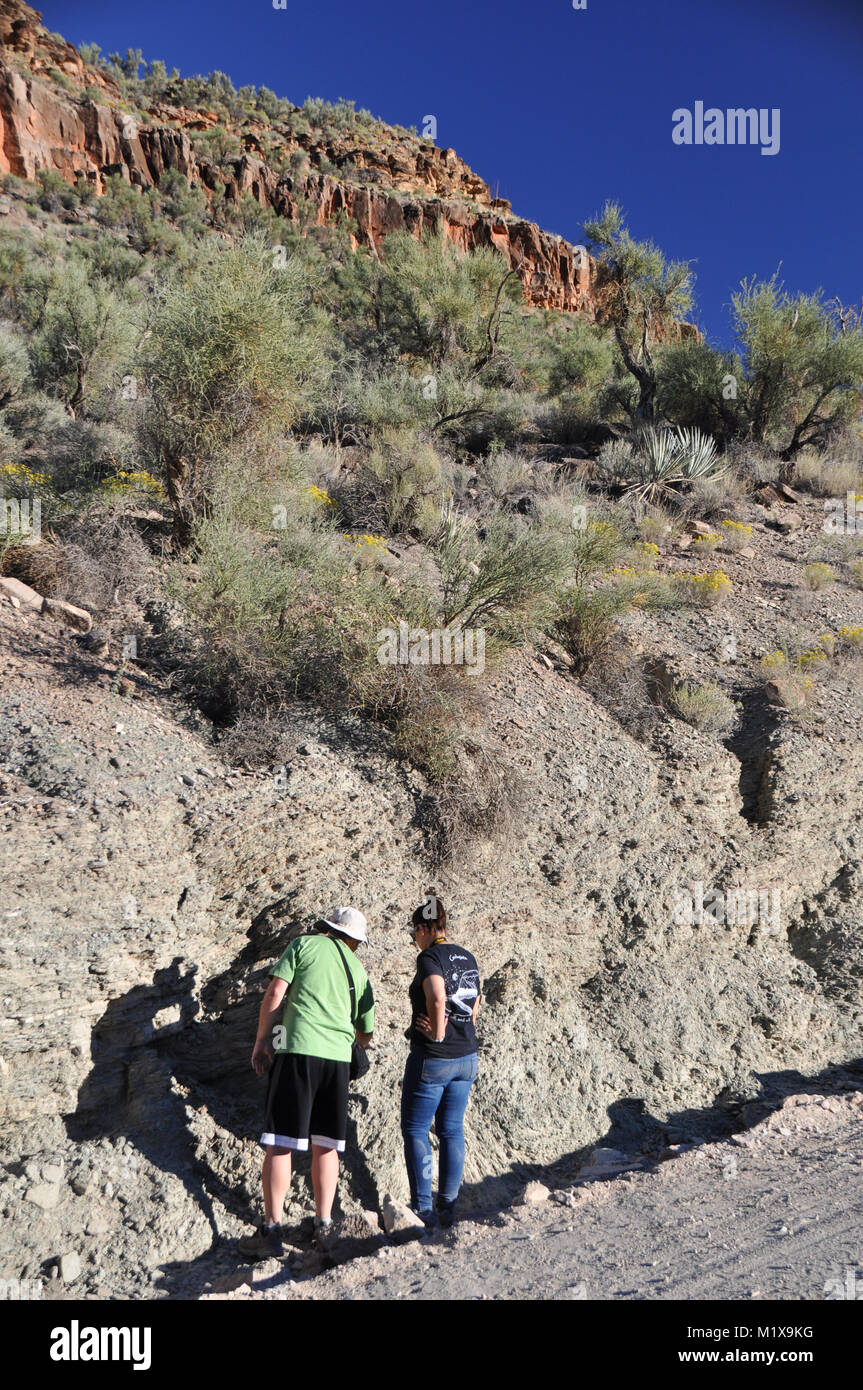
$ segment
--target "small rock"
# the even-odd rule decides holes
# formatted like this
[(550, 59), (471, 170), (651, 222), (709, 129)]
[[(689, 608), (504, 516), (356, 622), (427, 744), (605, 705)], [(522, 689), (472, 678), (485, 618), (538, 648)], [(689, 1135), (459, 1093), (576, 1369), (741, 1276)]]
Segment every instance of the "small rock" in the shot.
[(73, 1251), (61, 1256), (59, 1264), (60, 1276), (65, 1284), (71, 1284), (81, 1275), (81, 1263), (79, 1255)]
[(96, 1236), (104, 1234), (111, 1228), (111, 1223), (106, 1217), (99, 1215), (93, 1215), (87, 1222), (85, 1228), (85, 1234), (92, 1236)]
[(409, 1239), (424, 1232), (425, 1227), (421, 1219), (405, 1203), (393, 1198), (390, 1194), (385, 1194), (382, 1206), (382, 1215), (384, 1230), (395, 1239)]
[(521, 1197), (520, 1205), (531, 1206), (537, 1206), (541, 1205), (548, 1200), (551, 1195), (550, 1189), (539, 1181), (533, 1181), (527, 1184)]
[(55, 1165), (44, 1165), (42, 1169), (42, 1177), (44, 1182), (50, 1184), (59, 1184), (63, 1182), (64, 1174), (62, 1167)]
[(37, 612), (42, 612), (45, 601), (43, 597), (34, 590), (22, 582), (12, 577), (4, 576), (0, 578), (0, 592), (4, 592), (13, 598), (18, 600), (18, 605), (26, 609)]
[(88, 612), (62, 600), (50, 599), (44, 599), (42, 612), (87, 635), (92, 629), (92, 617)]
[(55, 1184), (42, 1183), (30, 1188), (26, 1194), (26, 1199), (44, 1210), (52, 1210), (58, 1205), (60, 1198), (60, 1187)]

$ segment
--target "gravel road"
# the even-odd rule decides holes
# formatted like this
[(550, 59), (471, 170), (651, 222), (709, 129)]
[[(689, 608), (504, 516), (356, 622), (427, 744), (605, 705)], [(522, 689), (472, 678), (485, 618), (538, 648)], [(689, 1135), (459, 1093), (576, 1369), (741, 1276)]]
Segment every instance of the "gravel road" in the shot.
[(227, 1297), (269, 1299), (705, 1300), (822, 1300), (863, 1296), (863, 1093), (840, 1096), (794, 1095), (764, 1121), (727, 1142), (697, 1146), (651, 1169), (559, 1191), (541, 1205), (516, 1207), (491, 1218), (461, 1222), (453, 1231), (399, 1247), (391, 1246), (304, 1281), (270, 1281), (268, 1289), (238, 1289)]

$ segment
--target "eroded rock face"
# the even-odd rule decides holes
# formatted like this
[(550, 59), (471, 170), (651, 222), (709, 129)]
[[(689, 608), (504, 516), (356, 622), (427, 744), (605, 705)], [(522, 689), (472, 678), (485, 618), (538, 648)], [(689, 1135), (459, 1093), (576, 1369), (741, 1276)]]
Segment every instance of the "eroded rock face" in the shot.
[[(3, 1268), (36, 1274), (46, 1253), (78, 1249), (84, 1266), (78, 1287), (109, 1294), (172, 1290), (220, 1236), (245, 1229), (257, 1202), (263, 1087), (249, 1065), (259, 1001), (270, 963), (330, 902), (355, 901), (369, 916), (371, 941), (364, 958), (379, 1000), (372, 1069), (354, 1091), (342, 1202), (355, 1211), (408, 1197), (397, 1111), (414, 956), (403, 923), (431, 882), (421, 827), (423, 778), (393, 762), (374, 732), (298, 709), (281, 777), (233, 773), (184, 714), (150, 697), (122, 699), (98, 679), (100, 663), (60, 629), (20, 610), (0, 607), (0, 641), (19, 656), (0, 700), (3, 1023)], [(531, 1165), (585, 1158), (597, 1146), (631, 1152), (688, 1137), (694, 1126), (720, 1123), (717, 1096), (747, 1096), (755, 1077), (790, 1071), (811, 1075), (859, 1056), (863, 979), (858, 892), (860, 817), (855, 755), (837, 759), (829, 745), (791, 734), (778, 742), (762, 773), (770, 783), (769, 821), (757, 827), (741, 816), (740, 765), (728, 748), (679, 727), (663, 759), (633, 739), (573, 681), (520, 653), (493, 679), (486, 733), (493, 746), (523, 772), (525, 819), (517, 834), (435, 880), (459, 938), (478, 956), (482, 977), (480, 1074), (467, 1112), (466, 1204), (488, 1205), (521, 1192)], [(680, 889), (782, 884), (785, 902), (777, 930), (679, 912)], [(294, 1225), (309, 1212), (307, 1165), (301, 1160), (286, 1216)], [(801, 818), (798, 790), (818, 787), (817, 814)]]
[[(328, 225), (340, 214), (356, 221), (355, 242), (377, 250), (388, 233), (404, 230), (419, 238), (427, 229), (438, 229), (460, 249), (495, 248), (519, 273), (527, 303), (540, 307), (575, 312), (597, 320), (601, 315), (601, 276), (589, 255), (532, 223), (513, 217), (507, 199), (493, 198), (487, 184), (450, 149), (394, 139), (381, 150), (359, 145), (348, 131), (340, 142), (319, 151), (306, 134), (283, 143), (285, 152), (306, 152), (314, 163), (324, 158), (340, 167), (350, 165), (351, 177), (343, 179), (311, 169), (295, 177), (282, 177), (255, 154), (261, 144), (253, 129), (243, 128), (244, 155), (219, 167), (196, 152), (186, 131), (208, 129), (216, 116), (159, 103), (152, 105), (149, 125), (135, 123), (123, 108), (117, 84), (100, 72), (86, 67), (76, 50), (48, 33), (33, 10), (15, 0), (1, 0), (0, 33), (6, 50), (0, 63), (0, 171), (33, 180), (40, 168), (53, 169), (69, 182), (85, 177), (101, 194), (107, 175), (116, 174), (143, 188), (157, 184), (165, 170), (174, 169), (207, 193), (222, 185), (229, 201), (248, 195), (291, 221), (299, 220), (301, 208), (312, 204), (317, 224)], [(63, 72), (70, 86), (67, 92), (49, 76), (49, 67)], [(93, 100), (92, 88), (101, 90), (103, 99)]]

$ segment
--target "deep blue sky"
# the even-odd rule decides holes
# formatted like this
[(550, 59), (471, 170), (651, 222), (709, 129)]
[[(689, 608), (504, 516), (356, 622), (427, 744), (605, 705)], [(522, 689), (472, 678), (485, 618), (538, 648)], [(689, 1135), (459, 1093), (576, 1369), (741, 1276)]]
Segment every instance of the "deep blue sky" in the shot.
[[(727, 341), (729, 296), (744, 275), (769, 276), (781, 260), (783, 277), (790, 290), (822, 289), (850, 303), (863, 297), (859, 231), (863, 217), (861, 66), (863, 62), (863, 0), (589, 0), (586, 11), (573, 11), (572, 0), (312, 0), (288, 0), (287, 10), (273, 10), (272, 0), (149, 0), (145, 6), (120, 5), (114, 0), (44, 0), (44, 23), (74, 42), (95, 41), (105, 53), (135, 46), (187, 74), (221, 68), (239, 84), (265, 85), (299, 103), (307, 96), (348, 97), (385, 119), (420, 128), (427, 113), (438, 118), (438, 145), (450, 145), (524, 216), (578, 243), (581, 223), (613, 196), (624, 204), (634, 236), (654, 239), (670, 257), (693, 260), (696, 273), (697, 320), (714, 341)], [(777, 156), (762, 155), (758, 146), (677, 146), (671, 141), (672, 111), (701, 100), (709, 107), (781, 108), (781, 148)]]

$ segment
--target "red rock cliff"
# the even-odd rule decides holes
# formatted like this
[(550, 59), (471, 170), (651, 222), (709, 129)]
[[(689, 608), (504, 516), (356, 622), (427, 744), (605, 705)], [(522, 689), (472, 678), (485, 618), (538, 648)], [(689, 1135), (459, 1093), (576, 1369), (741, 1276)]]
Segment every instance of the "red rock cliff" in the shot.
[[(340, 213), (356, 223), (356, 241), (376, 250), (388, 233), (404, 229), (419, 237), (426, 228), (438, 228), (461, 248), (493, 247), (519, 272), (526, 300), (532, 305), (600, 317), (600, 278), (596, 262), (563, 240), (513, 215), (506, 200), (492, 198), (488, 186), (451, 151), (378, 125), (378, 140), (363, 139), (354, 132), (338, 132), (322, 149), (306, 134), (279, 133), (279, 154), (297, 154), (301, 169), (286, 175), (258, 156), (272, 132), (260, 121), (248, 120), (237, 131), (245, 151), (237, 158), (214, 162), (193, 144), (193, 134), (217, 125), (216, 115), (161, 101), (151, 103), (144, 120), (130, 110), (117, 83), (103, 70), (88, 66), (74, 47), (45, 29), (37, 12), (18, 0), (0, 0), (0, 170), (32, 180), (41, 168), (53, 169), (69, 182), (85, 177), (101, 194), (106, 176), (116, 173), (141, 188), (155, 184), (166, 169), (175, 169), (207, 192), (223, 185), (228, 199), (249, 195), (287, 219), (296, 220), (311, 206), (315, 221), (324, 226)], [(346, 165), (350, 177), (339, 177)]]

